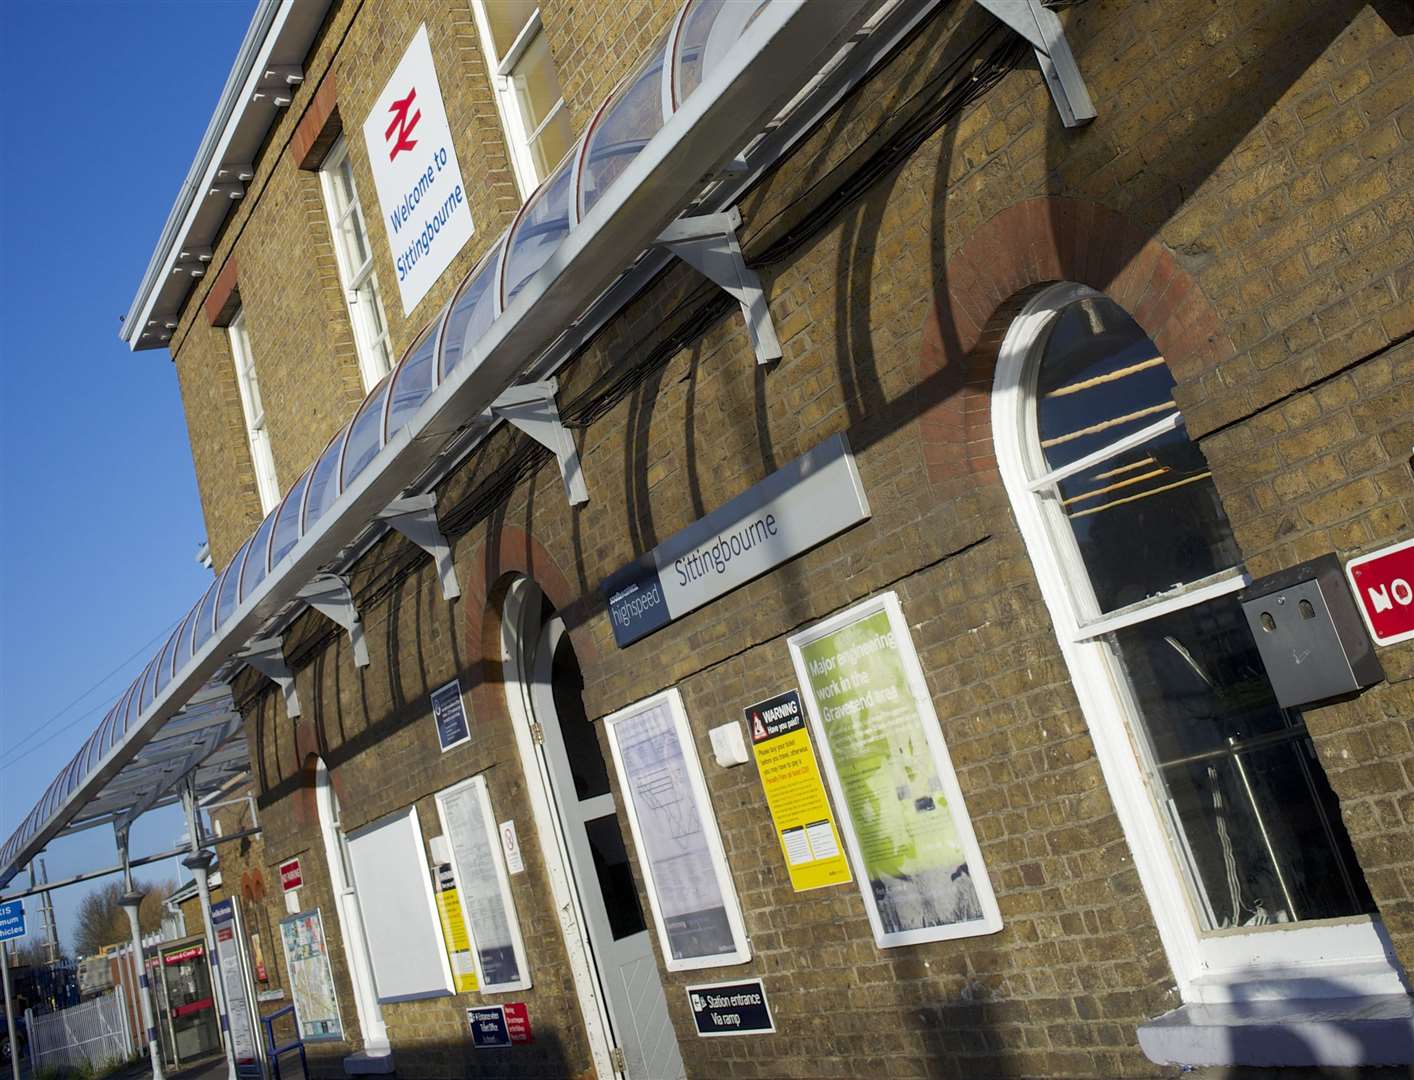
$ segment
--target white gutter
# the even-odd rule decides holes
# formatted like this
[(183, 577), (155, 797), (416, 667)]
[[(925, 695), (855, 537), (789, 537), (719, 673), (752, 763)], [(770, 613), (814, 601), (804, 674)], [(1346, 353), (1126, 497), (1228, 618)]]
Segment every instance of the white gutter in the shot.
[[(208, 247), (225, 218), (225, 213), (207, 236), (193, 236), (193, 228), (222, 166), (229, 163), (228, 151), (237, 132), (254, 109), (268, 112), (271, 124), (280, 112), (272, 104), (253, 100), (277, 48), (303, 57), (330, 5), (328, 0), (260, 0), (197, 152), (177, 196), (119, 333), (132, 349), (163, 345), (159, 329), (150, 327), (159, 298), (172, 281), (182, 250), (196, 243)], [(172, 310), (177, 311), (186, 294), (185, 280)], [(269, 124), (261, 132), (261, 140), (268, 131)]]

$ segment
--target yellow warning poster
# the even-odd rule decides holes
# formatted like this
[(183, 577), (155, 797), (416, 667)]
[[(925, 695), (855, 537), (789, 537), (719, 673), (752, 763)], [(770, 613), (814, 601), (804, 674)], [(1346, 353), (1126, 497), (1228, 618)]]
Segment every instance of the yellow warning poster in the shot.
[(459, 895), (450, 865), (438, 866), (437, 875), (437, 905), (456, 992), (460, 993), (476, 991), (479, 985), (476, 974), (474, 960)]
[(799, 694), (793, 690), (744, 709), (759, 773), (793, 887), (797, 893), (853, 880), (830, 809), (815, 754), (806, 729)]

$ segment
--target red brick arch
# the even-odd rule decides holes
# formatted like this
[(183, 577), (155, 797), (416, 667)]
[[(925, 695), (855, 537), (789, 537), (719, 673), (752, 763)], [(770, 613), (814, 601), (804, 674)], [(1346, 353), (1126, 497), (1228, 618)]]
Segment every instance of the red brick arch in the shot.
[(1050, 196), (1029, 199), (1011, 206), (981, 225), (947, 258), (925, 327), (919, 370), (920, 384), (939, 383), (945, 393), (921, 416), (920, 425), (929, 475), (936, 484), (968, 475), (995, 475), (990, 416), (992, 381), (998, 350), (1011, 321), (1037, 286), (1071, 280), (1105, 293), (1127, 310), (1164, 353), (1177, 380), (1205, 369), (1233, 354), (1234, 347), (1206, 296), (1170, 251), (1148, 231), (1098, 203)]
[(470, 558), (457, 564), (466, 621), (466, 638), (473, 713), (484, 715), (502, 712), (506, 707), (501, 689), (499, 640), (500, 626), (500, 606), (508, 574), (523, 574), (536, 582), (559, 613), (569, 613), (565, 623), (582, 670), (590, 671), (599, 654), (591, 636), (574, 614), (581, 596), (549, 550), (532, 534), (514, 525), (501, 525), (490, 539), (476, 546)]

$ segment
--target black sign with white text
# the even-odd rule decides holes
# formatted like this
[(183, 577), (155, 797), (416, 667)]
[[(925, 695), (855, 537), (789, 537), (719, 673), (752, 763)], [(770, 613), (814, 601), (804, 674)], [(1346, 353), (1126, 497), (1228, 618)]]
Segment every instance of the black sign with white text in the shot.
[(686, 988), (698, 1035), (705, 1037), (771, 1033), (775, 1030), (761, 979), (740, 982), (712, 984)]

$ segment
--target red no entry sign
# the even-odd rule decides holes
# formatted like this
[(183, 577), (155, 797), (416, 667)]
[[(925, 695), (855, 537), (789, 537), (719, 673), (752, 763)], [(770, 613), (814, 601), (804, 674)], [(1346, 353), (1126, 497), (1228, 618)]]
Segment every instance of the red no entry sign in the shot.
[(1347, 565), (1349, 580), (1374, 641), (1381, 646), (1414, 638), (1414, 538), (1352, 560)]

